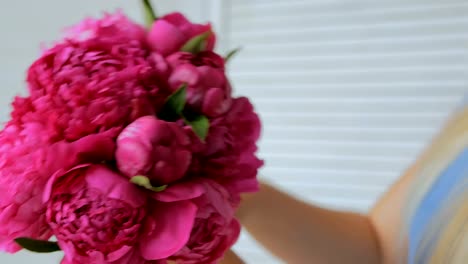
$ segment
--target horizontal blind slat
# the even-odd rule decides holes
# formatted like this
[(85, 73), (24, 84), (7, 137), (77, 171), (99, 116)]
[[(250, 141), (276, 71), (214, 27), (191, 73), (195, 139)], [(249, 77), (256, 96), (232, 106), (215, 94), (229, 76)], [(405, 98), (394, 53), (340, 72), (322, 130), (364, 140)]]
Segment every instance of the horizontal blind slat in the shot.
[(392, 22), (396, 21), (401, 22), (426, 21), (432, 21), (449, 20), (455, 18), (464, 17), (468, 12), (468, 3), (458, 3), (456, 7), (448, 5), (423, 6), (415, 8), (364, 10), (356, 9), (339, 12), (323, 13), (318, 13), (313, 16), (305, 13), (300, 14), (289, 12), (273, 12), (265, 14), (261, 14), (254, 12), (243, 12), (238, 15), (243, 19), (235, 19), (233, 22), (233, 28), (237, 29), (252, 28), (252, 24), (257, 27), (266, 26), (278, 28), (285, 27), (301, 27), (305, 25), (312, 26), (316, 25), (363, 24), (373, 23)]
[(249, 3), (243, 4), (240, 2), (233, 4), (231, 8), (232, 17), (236, 18), (244, 13), (249, 13), (268, 14), (275, 11), (283, 11), (288, 10), (290, 13), (299, 15), (308, 12), (312, 14), (316, 14), (331, 13), (331, 14), (353, 12), (372, 12), (384, 10), (395, 10), (393, 11), (416, 9), (432, 7), (437, 8), (450, 7), (456, 10), (460, 5), (464, 5), (465, 1), (455, 0), (446, 0), (442, 2), (438, 0), (415, 0), (411, 1), (403, 0), (381, 1), (364, 0), (356, 1), (351, 0), (347, 1), (339, 0), (319, 1), (301, 0), (297, 1), (291, 0), (286, 2), (282, 1), (269, 1), (267, 0), (261, 1), (256, 0)]

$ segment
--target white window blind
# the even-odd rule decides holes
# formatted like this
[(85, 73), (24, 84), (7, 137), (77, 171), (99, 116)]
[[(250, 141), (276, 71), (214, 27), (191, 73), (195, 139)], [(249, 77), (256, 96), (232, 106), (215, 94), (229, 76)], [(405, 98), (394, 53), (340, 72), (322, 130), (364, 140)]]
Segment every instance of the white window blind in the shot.
[[(263, 120), (264, 130), (260, 146), (260, 155), (267, 161), (262, 173), (264, 178), (301, 199), (327, 206), (365, 212), (416, 157), (468, 91), (468, 1), (391, 1), (231, 0), (224, 3), (220, 17), (224, 49), (242, 46), (243, 50), (231, 63), (229, 67), (236, 92), (252, 98)], [(237, 246), (238, 252), (250, 263), (280, 263), (262, 250), (245, 233)]]

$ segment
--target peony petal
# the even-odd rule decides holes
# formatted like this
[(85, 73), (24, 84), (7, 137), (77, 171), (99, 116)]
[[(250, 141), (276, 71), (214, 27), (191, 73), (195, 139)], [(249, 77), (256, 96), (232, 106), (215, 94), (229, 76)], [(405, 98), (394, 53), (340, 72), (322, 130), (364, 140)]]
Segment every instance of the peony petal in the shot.
[(190, 86), (197, 86), (200, 80), (200, 75), (196, 67), (187, 63), (176, 68), (174, 72), (172, 74), (169, 80), (170, 86), (177, 89), (183, 84), (187, 84)]
[(144, 116), (136, 120), (124, 129), (117, 139), (117, 144), (116, 159), (119, 170), (124, 174), (130, 178), (139, 175), (147, 175), (153, 165), (153, 143), (158, 139), (163, 122), (152, 116)]
[(225, 201), (228, 201), (230, 197), (228, 191), (224, 187), (219, 184), (215, 182), (210, 180), (205, 180), (204, 184), (206, 192), (203, 198), (215, 208), (217, 212), (223, 216), (224, 218), (229, 219), (234, 216), (234, 209)]
[(77, 141), (72, 143), (73, 148), (74, 147), (77, 154), (77, 158), (80, 163), (87, 162), (100, 162), (104, 160), (112, 160), (114, 155), (115, 149), (116, 148), (115, 143), (110, 137), (100, 134), (95, 134), (93, 135), (87, 136)]
[(13, 218), (16, 213), (17, 209), (17, 208), (16, 204), (11, 204), (5, 207), (2, 207), (2, 209), (0, 212), (0, 225), (4, 225)]
[(259, 191), (259, 183), (255, 175), (254, 174), (252, 178), (240, 179), (235, 179), (228, 181), (224, 182), (224, 183), (231, 192), (236, 193), (253, 193)]
[(73, 256), (77, 255), (76, 254), (75, 248), (71, 242), (61, 241), (59, 240), (58, 242), (59, 246), (64, 253), (65, 253), (65, 258), (64, 256), (65, 262), (66, 263), (74, 263), (73, 260)]
[(27, 222), (30, 218), (31, 220), (31, 214), (32, 214), (39, 211), (43, 208), (42, 203), (41, 204), (39, 199), (39, 206), (37, 203), (36, 199), (33, 197), (34, 198), (30, 199), (22, 204), (18, 204), (15, 220), (19, 222)]
[(158, 201), (165, 202), (174, 202), (178, 201), (189, 200), (199, 197), (205, 193), (205, 189), (202, 183), (198, 181), (190, 181), (188, 182), (184, 182), (178, 183), (172, 186), (170, 186), (163, 191), (158, 193), (152, 193), (151, 197)]
[(67, 175), (72, 172), (91, 166), (91, 164), (83, 164), (69, 170), (69, 171), (64, 172), (63, 170), (60, 170), (53, 174), (49, 180), (48, 181), (44, 189), (43, 196), (43, 202), (46, 203), (50, 199), (53, 187), (54, 184), (62, 177)]
[(197, 208), (191, 201), (181, 201), (180, 202), (168, 203), (157, 203), (153, 208), (151, 216), (148, 217), (147, 221), (154, 221), (156, 226), (153, 232), (143, 235), (140, 241), (140, 247), (142, 256), (148, 260), (155, 260), (164, 259), (179, 251), (188, 241), (194, 224)]
[(131, 178), (131, 177), (139, 175), (146, 175), (151, 168), (151, 147), (145, 147), (142, 143), (137, 141), (133, 139), (124, 139), (118, 142), (119, 145), (116, 154), (116, 161), (119, 169), (122, 173)]
[(241, 231), (241, 226), (240, 222), (236, 219), (234, 219), (231, 221), (230, 230), (231, 231), (227, 241), (229, 246), (227, 247), (229, 248), (235, 244), (239, 238)]
[(178, 12), (173, 12), (162, 17), (161, 19), (166, 21), (174, 25), (175, 26), (181, 27), (182, 26), (191, 24), (190, 22), (182, 13)]
[(73, 262), (71, 262), (65, 257), (63, 257), (60, 263), (61, 264), (73, 264)]
[(227, 80), (224, 72), (210, 66), (201, 66), (197, 68), (201, 77), (200, 83), (205, 87), (225, 87), (226, 85)]
[(166, 21), (162, 20), (157, 20), (153, 25), (148, 35), (148, 42), (152, 48), (154, 50), (160, 53), (164, 56), (169, 55), (179, 50), (184, 44), (187, 40), (187, 38), (177, 27)]
[(135, 264), (144, 264), (148, 263), (141, 255), (138, 249), (136, 248), (132, 248), (127, 254), (118, 260), (108, 264), (130, 264), (128, 263)]
[(67, 170), (79, 164), (88, 163), (99, 163), (106, 160), (112, 160), (115, 152), (115, 144), (113, 140), (107, 136), (94, 134), (96, 135), (90, 135), (71, 143), (63, 141), (57, 143), (46, 149), (46, 160), (44, 166), (50, 173), (50, 176), (58, 171), (58, 170), (63, 169)]
[(226, 96), (224, 90), (219, 88), (209, 88), (205, 96), (205, 98), (202, 105), (202, 112), (207, 115), (207, 116), (212, 117), (219, 115), (226, 111), (228, 107), (228, 105), (224, 106), (226, 99), (225, 101)]
[(137, 186), (129, 182), (127, 177), (119, 174), (112, 171), (108, 168), (104, 166), (100, 165), (91, 166), (86, 174), (86, 181), (89, 187), (90, 188), (94, 188), (105, 194), (110, 198), (122, 200), (130, 204), (135, 207), (140, 207), (146, 203), (146, 198), (145, 193), (140, 190)]
[(228, 227), (224, 239), (218, 246), (217, 250), (213, 252), (212, 251), (211, 257), (215, 260), (213, 263), (217, 263), (215, 261), (221, 259), (228, 249), (232, 247), (237, 241), (240, 235), (241, 230), (241, 226), (238, 220), (237, 219), (233, 219)]
[(113, 262), (117, 261), (123, 257), (133, 249), (132, 247), (123, 245), (120, 249), (119, 249), (107, 255), (108, 261)]

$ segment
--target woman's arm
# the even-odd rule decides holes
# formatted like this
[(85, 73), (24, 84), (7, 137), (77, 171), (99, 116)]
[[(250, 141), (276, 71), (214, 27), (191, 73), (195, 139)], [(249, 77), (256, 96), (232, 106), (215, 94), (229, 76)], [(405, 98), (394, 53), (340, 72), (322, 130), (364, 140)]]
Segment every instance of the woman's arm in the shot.
[[(271, 252), (288, 263), (294, 264), (321, 263), (333, 264), (352, 263), (362, 264), (367, 263), (396, 263), (397, 248), (401, 225), (401, 213), (416, 166), (416, 163), (405, 174), (383, 197), (374, 208), (368, 216), (349, 212), (333, 211), (304, 203), (266, 184), (262, 184), (260, 192), (246, 196), (238, 212), (238, 218), (250, 234)], [(227, 258), (221, 264), (242, 264), (239, 258)], [(230, 256), (235, 255), (231, 251)]]
[(275, 255), (291, 264), (323, 263), (336, 264), (349, 263), (379, 263), (380, 257), (377, 240), (373, 224), (366, 216), (348, 212), (342, 212), (329, 210), (307, 204), (293, 198), (279, 191), (268, 185), (263, 184), (259, 193), (246, 197), (238, 213), (238, 217), (249, 232), (262, 244)]

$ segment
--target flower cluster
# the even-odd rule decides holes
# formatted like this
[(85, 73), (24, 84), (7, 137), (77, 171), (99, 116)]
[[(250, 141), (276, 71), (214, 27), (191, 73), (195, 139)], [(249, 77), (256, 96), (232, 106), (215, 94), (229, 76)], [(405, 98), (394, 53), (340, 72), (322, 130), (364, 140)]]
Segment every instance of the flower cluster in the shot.
[(90, 18), (68, 29), (63, 39), (47, 50), (29, 68), (27, 78), (29, 94), (14, 99), (11, 119), (0, 133), (0, 249), (12, 253), (24, 248), (45, 252), (55, 243), (46, 241), (54, 235), (57, 247), (65, 252), (63, 264), (88, 263), (93, 264), (216, 263), (238, 238), (240, 226), (234, 215), (242, 193), (256, 191), (258, 187), (256, 175), (263, 162), (256, 157), (256, 143), (260, 134), (260, 122), (248, 98), (234, 98), (225, 68), (226, 60), (213, 51), (216, 39), (210, 25), (194, 24), (178, 12), (155, 20), (148, 29), (133, 22), (120, 12), (97, 19)]

